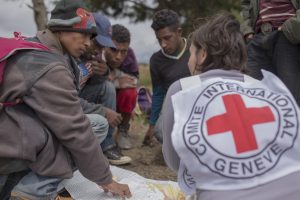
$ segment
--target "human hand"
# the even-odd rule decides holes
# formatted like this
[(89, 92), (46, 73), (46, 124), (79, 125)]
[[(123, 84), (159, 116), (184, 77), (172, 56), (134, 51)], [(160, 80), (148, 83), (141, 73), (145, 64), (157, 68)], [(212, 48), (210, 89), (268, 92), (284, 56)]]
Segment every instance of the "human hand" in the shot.
[(105, 117), (107, 120), (110, 126), (115, 127), (119, 125), (122, 121), (122, 117), (121, 114), (118, 113), (111, 109), (107, 108), (106, 107), (106, 112)]
[(251, 33), (247, 35), (246, 34), (245, 39), (247, 43), (251, 41), (253, 39), (254, 35), (255, 34)]
[(130, 198), (132, 196), (131, 192), (127, 184), (122, 184), (118, 183), (115, 181), (112, 182), (112, 183), (105, 185), (100, 185), (100, 187), (102, 187), (105, 192), (109, 192), (113, 194), (113, 195), (117, 195), (121, 197), (123, 198), (121, 199)]
[(93, 74), (95, 74), (101, 76), (105, 75), (106, 74), (108, 70), (108, 67), (106, 63), (107, 62), (95, 60), (91, 60), (91, 61), (88, 62), (91, 63), (92, 71), (93, 69)]
[(158, 142), (154, 136), (155, 132), (155, 127), (153, 125), (149, 125), (149, 127), (144, 137), (143, 144), (144, 145), (148, 146), (153, 147), (157, 144), (158, 144)]

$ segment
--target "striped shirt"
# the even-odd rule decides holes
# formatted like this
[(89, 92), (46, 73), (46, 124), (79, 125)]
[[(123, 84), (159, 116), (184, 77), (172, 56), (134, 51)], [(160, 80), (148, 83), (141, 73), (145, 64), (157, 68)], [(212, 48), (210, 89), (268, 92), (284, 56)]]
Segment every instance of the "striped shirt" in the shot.
[(257, 30), (259, 33), (259, 30), (262, 24), (266, 23), (270, 23), (271, 24), (273, 28), (277, 28), (281, 26), (288, 19), (293, 16), (295, 16), (296, 10), (290, 0), (260, 0), (259, 5), (259, 10), (260, 10), (258, 19), (256, 23)]

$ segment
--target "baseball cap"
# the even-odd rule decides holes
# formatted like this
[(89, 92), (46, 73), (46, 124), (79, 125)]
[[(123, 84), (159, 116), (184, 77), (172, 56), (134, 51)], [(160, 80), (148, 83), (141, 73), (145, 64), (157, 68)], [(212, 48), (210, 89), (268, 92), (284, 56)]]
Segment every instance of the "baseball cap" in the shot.
[(96, 23), (97, 33), (98, 34), (95, 39), (101, 46), (108, 47), (116, 48), (112, 40), (112, 29), (111, 24), (108, 19), (108, 18), (102, 15), (97, 13), (93, 13), (94, 18)]

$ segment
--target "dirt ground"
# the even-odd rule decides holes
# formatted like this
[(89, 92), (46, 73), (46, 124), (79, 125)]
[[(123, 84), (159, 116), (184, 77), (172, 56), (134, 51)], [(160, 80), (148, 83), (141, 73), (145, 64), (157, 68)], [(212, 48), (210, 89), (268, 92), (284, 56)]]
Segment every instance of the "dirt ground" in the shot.
[(130, 137), (132, 143), (134, 148), (130, 150), (122, 150), (123, 154), (129, 156), (133, 159), (132, 163), (128, 165), (120, 166), (122, 168), (133, 171), (146, 178), (158, 180), (169, 180), (176, 181), (176, 174), (173, 172), (165, 165), (161, 149), (161, 144), (154, 147), (143, 146), (142, 143), (143, 139), (148, 127), (148, 125), (144, 123), (142, 117), (135, 116), (131, 122)]

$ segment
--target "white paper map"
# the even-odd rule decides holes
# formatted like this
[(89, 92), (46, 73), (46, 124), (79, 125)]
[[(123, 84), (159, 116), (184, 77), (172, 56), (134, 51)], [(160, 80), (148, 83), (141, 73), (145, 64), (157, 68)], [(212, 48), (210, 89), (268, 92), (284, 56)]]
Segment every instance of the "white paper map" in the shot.
[[(168, 181), (158, 181), (144, 178), (136, 173), (113, 166), (111, 166), (111, 169), (114, 179), (119, 182), (128, 184), (132, 194), (131, 200), (185, 200), (188, 198), (180, 190), (176, 182)], [(115, 197), (110, 194), (107, 194), (94, 183), (88, 180), (81, 175), (79, 171), (76, 171), (73, 178), (62, 181), (62, 186), (68, 190), (74, 200), (107, 200), (120, 199), (122, 198)]]

